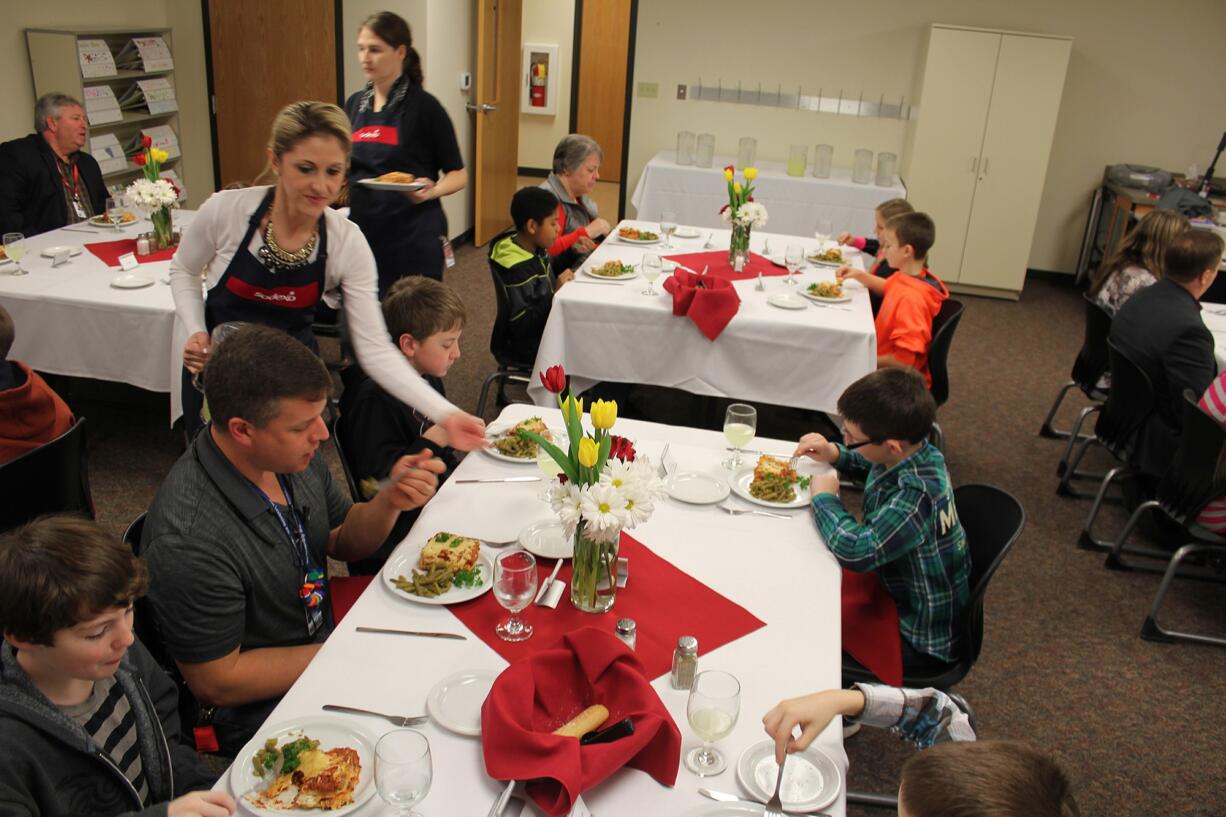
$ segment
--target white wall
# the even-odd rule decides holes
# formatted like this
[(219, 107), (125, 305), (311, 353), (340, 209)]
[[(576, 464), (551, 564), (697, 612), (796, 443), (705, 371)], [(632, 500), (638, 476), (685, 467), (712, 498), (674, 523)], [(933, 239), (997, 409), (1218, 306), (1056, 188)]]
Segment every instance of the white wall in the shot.
[[(547, 44), (558, 45), (557, 86), (557, 112), (551, 116), (521, 113), (519, 120), (518, 166), (549, 170), (555, 145), (569, 132), (573, 55), (574, 25), (574, 0), (523, 0), (521, 43)], [(520, 65), (521, 74), (527, 71), (527, 65)]]
[(659, 99), (633, 98), (627, 181), (632, 191), (646, 161), (659, 150), (674, 147), (677, 131), (712, 132), (717, 136), (717, 153), (734, 154), (738, 137), (750, 134), (758, 139), (760, 156), (784, 161), (788, 144), (827, 142), (836, 146), (835, 164), (849, 166), (856, 147), (902, 153), (909, 126), (898, 121), (819, 114), (709, 102), (676, 101), (678, 83), (741, 84), (743, 88), (803, 87), (804, 92), (857, 96), (913, 99), (928, 25), (934, 22), (1069, 35), (1075, 39), (1029, 264), (1030, 268), (1073, 271), (1091, 196), (1107, 164), (1136, 161), (1182, 172), (1191, 162), (1208, 163), (1223, 128), (1221, 113), (1226, 107), (1226, 55), (1219, 42), (1226, 27), (1226, 4), (1217, 0), (1192, 0), (1159, 6), (1145, 0), (1033, 0), (1027, 4), (1003, 0), (870, 0), (849, 6), (766, 0), (751, 8), (731, 0), (646, 0), (639, 5), (634, 80), (659, 83)]

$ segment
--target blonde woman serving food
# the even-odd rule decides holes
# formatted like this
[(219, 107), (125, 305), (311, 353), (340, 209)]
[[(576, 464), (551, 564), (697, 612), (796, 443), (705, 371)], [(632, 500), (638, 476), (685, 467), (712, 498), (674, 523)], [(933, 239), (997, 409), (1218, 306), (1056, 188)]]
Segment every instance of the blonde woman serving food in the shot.
[[(336, 105), (308, 101), (294, 103), (281, 110), (274, 121), (268, 147), (270, 169), (277, 179), (274, 185), (216, 192), (203, 205), (188, 228), (171, 263), (170, 278), (178, 316), (191, 334), (184, 348), (184, 416), (189, 438), (199, 429), (200, 395), (190, 383), (190, 375), (200, 372), (208, 358), (211, 330), (219, 324), (236, 321), (255, 323), (283, 330), (318, 352), (311, 326), (321, 299), (334, 305), (341, 294), (351, 340), (363, 369), (386, 390), (444, 428), (453, 447), (468, 450), (482, 445), (485, 424), (456, 408), (423, 380), (390, 341), (377, 298), (374, 256), (357, 226), (329, 207), (345, 180), (350, 148), (350, 123)], [(207, 293), (201, 293), (200, 274), (204, 273)]]

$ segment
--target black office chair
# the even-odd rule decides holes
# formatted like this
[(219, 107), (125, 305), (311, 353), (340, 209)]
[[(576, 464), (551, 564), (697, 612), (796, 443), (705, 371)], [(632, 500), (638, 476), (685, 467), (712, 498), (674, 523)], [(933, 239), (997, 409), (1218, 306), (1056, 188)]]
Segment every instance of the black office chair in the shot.
[[(1020, 534), (1025, 522), (1025, 512), (1018, 500), (1003, 489), (988, 484), (967, 484), (954, 489), (955, 508), (966, 535), (971, 562), (968, 603), (958, 623), (961, 645), (960, 653), (955, 661), (909, 672), (904, 669), (903, 685), (909, 687), (931, 687), (947, 690), (965, 678), (980, 655), (983, 642), (984, 598), (988, 584)], [(878, 679), (864, 666), (845, 654), (842, 669), (844, 684), (854, 681), (879, 683)]]
[[(1084, 298), (1085, 319), (1085, 329), (1082, 346), (1073, 365), (1069, 381), (1062, 386), (1044, 421), (1039, 433), (1044, 438), (1069, 440), (1057, 468), (1057, 475), (1062, 477), (1075, 443), (1091, 436), (1081, 431), (1087, 418), (1100, 409), (1107, 396), (1107, 389), (1099, 385), (1109, 366), (1109, 356), (1107, 341), (1113, 316), (1093, 298), (1087, 295)], [(1072, 427), (1067, 430), (1058, 429), (1054, 424), (1055, 417), (1065, 396), (1072, 388), (1078, 388), (1093, 404), (1082, 409)]]
[[(497, 394), (501, 397), (506, 383), (512, 382), (526, 385), (530, 383), (534, 361), (516, 360), (507, 340), (508, 327), (510, 323), (510, 304), (505, 285), (493, 261), (489, 260), (489, 268), (496, 298), (496, 316), (491, 333), (490, 342), (490, 350), (497, 363), (497, 369), (483, 380), (475, 414), (483, 419), (490, 388), (496, 383), (498, 388)], [(491, 247), (508, 233), (503, 233), (493, 239)]]
[(1120, 463), (1104, 474), (1079, 538), (1078, 544), (1082, 549), (1103, 551), (1111, 549), (1111, 541), (1094, 539), (1092, 526), (1112, 484), (1139, 476), (1139, 471), (1130, 463), (1138, 434), (1155, 409), (1155, 394), (1149, 376), (1109, 340), (1108, 344), (1112, 385), (1095, 424), (1095, 437), (1081, 441), (1057, 488), (1057, 493), (1066, 496), (1085, 497), (1090, 495), (1073, 488), (1070, 482), (1074, 477), (1085, 476), (1077, 468), (1089, 447), (1093, 445), (1104, 446)]
[[(948, 358), (953, 336), (964, 312), (964, 305), (960, 301), (950, 298), (943, 302), (937, 315), (932, 320), (932, 336), (928, 357), (928, 367), (932, 382), (930, 391), (938, 407), (942, 406), (947, 400), (949, 396)], [(930, 439), (937, 448), (943, 448), (944, 438), (940, 423), (934, 422), (933, 429)]]
[(329, 400), (327, 407), (327, 416), (326, 423), (340, 461), (348, 490), (354, 503), (363, 502), (366, 498), (362, 496), (360, 489), (353, 475), (351, 464), (345, 452), (341, 438), (343, 418)]
[(86, 452), (86, 420), (82, 416), (62, 435), (0, 466), (0, 531), (7, 531), (49, 513), (75, 513), (94, 518), (95, 514), (88, 479)]

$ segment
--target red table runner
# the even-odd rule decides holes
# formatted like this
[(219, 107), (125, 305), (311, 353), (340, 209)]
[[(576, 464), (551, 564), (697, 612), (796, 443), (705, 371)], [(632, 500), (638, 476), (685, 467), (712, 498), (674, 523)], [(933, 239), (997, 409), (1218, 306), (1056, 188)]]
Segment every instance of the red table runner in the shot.
[[(614, 609), (604, 614), (588, 614), (575, 609), (569, 601), (570, 563), (559, 569), (559, 579), (566, 581), (568, 589), (557, 610), (531, 605), (520, 615), (535, 628), (533, 636), (524, 642), (508, 643), (496, 636), (494, 627), (509, 614), (489, 592), (469, 602), (447, 607), (472, 632), (510, 663), (520, 660), (554, 646), (562, 635), (583, 627), (596, 627), (612, 634), (617, 618), (630, 617), (637, 622), (637, 656), (650, 680), (670, 671), (673, 651), (680, 635), (694, 635), (698, 640), (700, 656), (763, 626), (764, 622), (652, 552), (649, 548), (623, 532), (618, 555), (629, 558), (630, 573), (627, 587), (618, 590)], [(542, 582), (554, 566), (551, 560), (542, 559), (537, 567)]]
[(732, 281), (756, 278), (759, 272), (765, 276), (777, 276), (786, 275), (786, 269), (777, 265), (760, 255), (750, 253), (745, 267), (742, 272), (735, 272), (728, 262), (728, 251), (719, 251), (692, 253), (665, 256), (668, 260), (672, 260), (689, 268), (699, 274), (706, 266), (708, 275), (712, 275)]
[(884, 683), (894, 686), (902, 685), (901, 637), (896, 603), (882, 584), (875, 572), (859, 573), (843, 568), (842, 573), (842, 648)]
[[(120, 267), (119, 258), (123, 254), (136, 252), (137, 244), (137, 239), (124, 239), (116, 241), (88, 243), (83, 246), (109, 267)], [(175, 246), (164, 250), (159, 250), (144, 256), (136, 256), (138, 263), (147, 263), (172, 259), (176, 250)]]

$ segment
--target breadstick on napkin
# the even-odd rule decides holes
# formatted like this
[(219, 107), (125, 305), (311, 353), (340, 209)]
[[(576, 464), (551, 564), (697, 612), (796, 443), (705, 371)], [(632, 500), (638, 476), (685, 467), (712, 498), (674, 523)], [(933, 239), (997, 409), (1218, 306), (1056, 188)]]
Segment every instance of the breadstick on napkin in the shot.
[(608, 719), (609, 715), (607, 708), (602, 705), (597, 704), (590, 706), (552, 733), (554, 735), (578, 738), (589, 732), (597, 729)]

